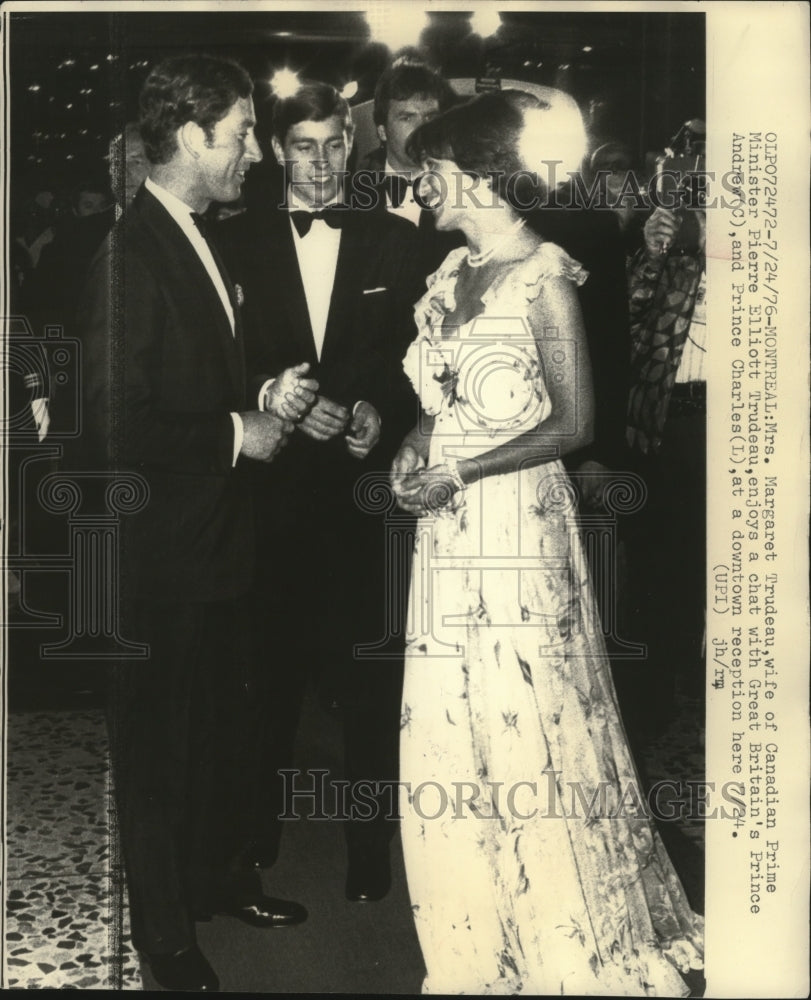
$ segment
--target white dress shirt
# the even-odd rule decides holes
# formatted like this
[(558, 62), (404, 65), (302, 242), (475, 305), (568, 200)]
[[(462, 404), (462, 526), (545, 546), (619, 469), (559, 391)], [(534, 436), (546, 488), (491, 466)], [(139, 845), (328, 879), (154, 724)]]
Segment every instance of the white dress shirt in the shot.
[[(321, 358), (341, 239), (341, 230), (332, 228), (322, 219), (313, 220), (310, 230), (305, 237), (300, 236), (291, 218), (289, 224), (291, 228), (318, 359)], [(301, 203), (291, 188), (288, 193), (288, 210), (316, 211), (314, 207)]]
[[(322, 219), (314, 219), (307, 235), (301, 238), (293, 221), (289, 219), (307, 306), (317, 357), (321, 358), (340, 247), (341, 231), (330, 226)], [(298, 210), (312, 213), (319, 210), (300, 201), (290, 187), (288, 193), (288, 212)], [(259, 391), (259, 409), (266, 409), (266, 393), (275, 381), (275, 377), (264, 382)], [(322, 207), (327, 208), (340, 202), (337, 197)], [(353, 406), (353, 416), (360, 402)]]
[[(402, 203), (398, 208), (392, 206), (391, 199), (388, 192), (386, 193), (387, 205), (387, 210), (391, 213), (405, 219), (417, 227), (419, 226), (420, 216), (422, 209), (418, 202), (415, 201), (413, 184), (409, 181), (409, 185)], [(404, 175), (393, 168), (387, 159), (385, 163), (385, 175), (398, 175), (402, 176)]]
[[(144, 183), (145, 188), (161, 203), (186, 236), (203, 264), (219, 296), (231, 327), (232, 336), (235, 332), (235, 319), (232, 306), (221, 275), (208, 244), (192, 218), (193, 209), (171, 192), (147, 178)], [(234, 429), (233, 465), (235, 464), (243, 443), (244, 431), (242, 420), (238, 413), (231, 413)]]

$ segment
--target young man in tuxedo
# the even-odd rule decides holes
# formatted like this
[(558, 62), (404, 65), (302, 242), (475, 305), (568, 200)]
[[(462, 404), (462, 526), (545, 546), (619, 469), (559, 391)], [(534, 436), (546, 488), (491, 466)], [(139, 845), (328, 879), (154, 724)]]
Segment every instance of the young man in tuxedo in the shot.
[[(458, 100), (449, 83), (426, 65), (405, 58), (397, 61), (381, 75), (375, 91), (373, 117), (381, 145), (361, 161), (356, 175), (367, 174), (377, 194), (376, 207), (405, 219), (417, 229), (419, 253), (423, 272), (426, 276), (437, 269), (451, 250), (463, 244), (464, 240), (460, 232), (442, 233), (435, 230), (433, 213), (424, 209), (415, 196), (413, 183), (421, 171), (421, 165), (412, 159), (407, 148), (409, 138), (420, 125), (448, 109)], [(365, 186), (365, 180), (355, 179)]]
[[(196, 944), (195, 921), (224, 913), (256, 927), (284, 926), (305, 920), (307, 912), (298, 904), (263, 896), (257, 874), (241, 862), (247, 790), (241, 780), (251, 759), (243, 743), (250, 698), (248, 674), (250, 627), (245, 614), (255, 548), (250, 490), (241, 465), (271, 461), (285, 444), (293, 423), (263, 411), (247, 396), (239, 296), (200, 218), (212, 201), (230, 202), (239, 197), (246, 171), (262, 157), (255, 137), (251, 79), (237, 63), (198, 55), (168, 59), (152, 70), (141, 92), (139, 124), (150, 166), (148, 177), (92, 265), (87, 294), (80, 311), (87, 351), (85, 408), (107, 469), (125, 487), (135, 472), (143, 478), (137, 513), (123, 519), (122, 583), (126, 588), (124, 630), (129, 640), (145, 644), (146, 658), (121, 665), (114, 691), (111, 742), (134, 945), (148, 957), (156, 981), (168, 989), (217, 990), (218, 978)], [(313, 399), (309, 383), (297, 386), (291, 381), (290, 415), (302, 413)]]
[(314, 407), (300, 419), (284, 453), (272, 467), (257, 469), (254, 477), (259, 541), (255, 620), (265, 653), (256, 663), (265, 691), (259, 753), (261, 770), (253, 828), (255, 865), (266, 868), (276, 860), (281, 832), (280, 813), (291, 812), (291, 792), (311, 789), (315, 780), (311, 775), (283, 776), (279, 772), (292, 766), (293, 744), (306, 686), (314, 681), (327, 704), (337, 701), (343, 716), (346, 778), (357, 791), (360, 782), (372, 783), (371, 806), (347, 810), (348, 871), (345, 894), (351, 900), (368, 901), (384, 897), (390, 886), (389, 842), (396, 828), (396, 794), (383, 783), (396, 781), (402, 665), (401, 636), (390, 636), (389, 658), (364, 659), (356, 646), (371, 645), (387, 636), (387, 599), (401, 609), (401, 596), (386, 598), (386, 538), (382, 513), (368, 510), (375, 498), (387, 495), (390, 462), (417, 410), (400, 363), (414, 334), (413, 305), (421, 293), (422, 280), (416, 260), (414, 226), (384, 212), (354, 210), (343, 203), (343, 181), (353, 133), (349, 107), (335, 89), (323, 83), (303, 83), (293, 96), (278, 100), (273, 115), (273, 153), (285, 176), (279, 186), (249, 200), (246, 213), (222, 223), (222, 243), (230, 265), (245, 294), (246, 361), (258, 392), (285, 369), (306, 363), (320, 386)]

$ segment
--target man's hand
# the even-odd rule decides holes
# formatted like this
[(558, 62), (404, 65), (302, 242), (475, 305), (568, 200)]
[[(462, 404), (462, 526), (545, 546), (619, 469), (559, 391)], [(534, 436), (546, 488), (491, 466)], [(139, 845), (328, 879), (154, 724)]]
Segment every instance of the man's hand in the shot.
[(347, 447), (352, 456), (359, 459), (365, 458), (380, 438), (381, 422), (380, 416), (373, 405), (365, 401), (361, 401), (356, 405), (346, 438)]
[(257, 411), (249, 411), (240, 414), (243, 426), (243, 439), (240, 454), (252, 459), (263, 462), (270, 462), (286, 443), (295, 426), (292, 421), (281, 419), (273, 414)]
[(342, 433), (348, 422), (350, 415), (347, 409), (339, 404), (323, 396), (319, 396), (315, 404), (297, 425), (306, 434), (317, 441), (326, 441)]
[(305, 362), (285, 370), (276, 378), (265, 393), (264, 410), (284, 420), (299, 421), (315, 403), (318, 386), (317, 380), (302, 378), (309, 370), (310, 364)]
[(653, 258), (657, 258), (669, 252), (672, 247), (681, 224), (681, 218), (670, 210), (658, 207), (647, 220), (644, 226), (644, 234), (645, 248), (648, 255)]

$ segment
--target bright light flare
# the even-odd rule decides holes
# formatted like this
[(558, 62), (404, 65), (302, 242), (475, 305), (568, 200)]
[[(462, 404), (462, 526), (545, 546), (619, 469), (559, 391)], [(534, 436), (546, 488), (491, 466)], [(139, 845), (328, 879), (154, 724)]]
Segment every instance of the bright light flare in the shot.
[(547, 185), (554, 186), (566, 180), (569, 173), (577, 171), (580, 167), (587, 148), (587, 138), (581, 114), (575, 102), (561, 102), (547, 109), (525, 109), (524, 114), (524, 126), (519, 143), (519, 152), (526, 169), (536, 172)]
[(350, 100), (356, 96), (359, 88), (357, 80), (351, 80), (343, 88), (340, 95), (346, 100)]
[(487, 38), (497, 33), (501, 25), (501, 15), (489, 5), (483, 5), (473, 13), (471, 24), (472, 31), (477, 34), (482, 38)]
[(369, 25), (372, 41), (384, 44), (393, 52), (405, 47), (418, 46), (422, 31), (428, 26), (429, 20), (427, 11), (420, 11), (413, 3), (388, 3), (384, 4), (375, 4), (365, 13)]
[(300, 81), (298, 75), (293, 71), (287, 68), (281, 68), (274, 73), (269, 82), (272, 92), (279, 98), (283, 99), (291, 97), (296, 93), (300, 86)]

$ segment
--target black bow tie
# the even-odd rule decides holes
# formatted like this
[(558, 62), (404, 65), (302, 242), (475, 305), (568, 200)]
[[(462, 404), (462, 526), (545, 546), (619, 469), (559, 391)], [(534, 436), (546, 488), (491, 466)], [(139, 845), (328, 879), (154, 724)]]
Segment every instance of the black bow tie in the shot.
[(393, 208), (399, 208), (402, 204), (410, 187), (410, 183), (405, 177), (392, 174), (387, 174), (384, 179), (384, 186)]
[(301, 238), (305, 237), (310, 231), (313, 221), (319, 219), (326, 222), (332, 229), (340, 229), (345, 221), (346, 205), (336, 204), (315, 212), (310, 212), (302, 210), (291, 210), (289, 213), (298, 233)]

